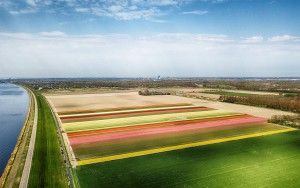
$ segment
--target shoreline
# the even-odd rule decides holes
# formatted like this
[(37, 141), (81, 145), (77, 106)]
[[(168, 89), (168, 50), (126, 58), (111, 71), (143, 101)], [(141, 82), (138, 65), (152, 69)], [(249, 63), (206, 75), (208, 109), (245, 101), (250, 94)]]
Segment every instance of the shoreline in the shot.
[[(23, 142), (27, 140), (25, 140), (26, 129), (29, 129), (29, 132), (31, 127), (30, 122), (30, 116), (33, 110), (34, 111), (35, 110), (33, 106), (34, 103), (32, 94), (30, 90), (24, 86), (18, 85), (18, 86), (23, 88), (26, 91), (29, 98), (28, 110), (27, 111), (26, 117), (24, 120), (24, 122), (21, 130), (17, 138), (17, 141), (13, 151), (12, 152), (10, 157), (2, 174), (0, 178), (0, 188), (4, 187), (6, 184), (10, 175), (12, 169), (15, 164), (16, 158), (17, 158), (19, 154), (22, 155), (22, 153), (20, 154), (20, 148)], [(25, 146), (26, 148), (26, 144), (25, 142)]]

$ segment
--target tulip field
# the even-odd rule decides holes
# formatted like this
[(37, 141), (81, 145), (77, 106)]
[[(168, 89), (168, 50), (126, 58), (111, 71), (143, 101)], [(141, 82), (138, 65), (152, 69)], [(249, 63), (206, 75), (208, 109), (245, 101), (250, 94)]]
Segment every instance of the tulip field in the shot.
[[(267, 143), (281, 136), (284, 141), (288, 140), (287, 135), (296, 133), (295, 129), (267, 123), (267, 119), (237, 112), (211, 108), (185, 103), (153, 106), (122, 107), (105, 109), (99, 111), (87, 112), (89, 111), (70, 113), (59, 113), (61, 125), (68, 138), (68, 143), (71, 147), (77, 162), (76, 168), (79, 181), (81, 187), (157, 187), (166, 185), (162, 187), (189, 187), (200, 186), (202, 181), (204, 187), (214, 185), (211, 178), (219, 178), (222, 183), (229, 177), (226, 170), (233, 169), (232, 173), (242, 169), (251, 174), (251, 178), (256, 176), (248, 171), (247, 165), (252, 169), (250, 155), (255, 156), (255, 152), (261, 153), (264, 146), (276, 155), (278, 151), (284, 150), (284, 148), (267, 148)], [(258, 157), (257, 165), (267, 160), (265, 152)], [(240, 160), (245, 159), (245, 166)], [(221, 174), (226, 174), (223, 180)]]

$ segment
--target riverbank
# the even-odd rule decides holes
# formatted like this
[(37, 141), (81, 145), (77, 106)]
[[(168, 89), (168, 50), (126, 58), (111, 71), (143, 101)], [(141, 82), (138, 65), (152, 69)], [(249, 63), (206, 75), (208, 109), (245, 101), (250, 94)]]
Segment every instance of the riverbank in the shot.
[(35, 108), (35, 102), (33, 94), (29, 89), (25, 88), (28, 94), (30, 99), (29, 102), (29, 106), (26, 119), (19, 135), (17, 142), (9, 160), (3, 173), (0, 182), (0, 187), (19, 187), (23, 169), (24, 167), (28, 149), (29, 144), (34, 120)]

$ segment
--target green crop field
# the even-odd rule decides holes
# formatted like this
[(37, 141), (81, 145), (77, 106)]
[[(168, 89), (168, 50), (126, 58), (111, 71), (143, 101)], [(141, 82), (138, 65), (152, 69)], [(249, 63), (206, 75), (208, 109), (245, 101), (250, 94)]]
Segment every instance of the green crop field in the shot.
[(68, 181), (65, 167), (62, 155), (61, 156), (59, 141), (56, 132), (55, 122), (48, 104), (42, 95), (36, 92), (36, 96), (38, 105), (38, 119), (37, 132), (34, 153), (33, 157), (31, 170), (28, 187), (56, 187), (54, 188), (63, 187), (68, 187)]
[(296, 187), (300, 187), (300, 131), (293, 131), (291, 132), (278, 134), (216, 144), (161, 153), (95, 164), (81, 166), (77, 167), (77, 172), (81, 187), (124, 187), (193, 187)]
[(131, 126), (134, 125), (152, 123), (158, 123), (183, 120), (188, 120), (206, 118), (222, 117), (229, 116), (238, 115), (241, 113), (226, 112), (228, 111), (218, 110), (211, 110), (209, 111), (201, 111), (193, 112), (175, 113), (169, 114), (153, 115), (133, 117), (119, 118), (113, 119), (99, 120), (82, 122), (64, 123), (63, 125), (66, 132), (76, 132), (86, 130), (93, 130), (106, 128), (119, 127)]

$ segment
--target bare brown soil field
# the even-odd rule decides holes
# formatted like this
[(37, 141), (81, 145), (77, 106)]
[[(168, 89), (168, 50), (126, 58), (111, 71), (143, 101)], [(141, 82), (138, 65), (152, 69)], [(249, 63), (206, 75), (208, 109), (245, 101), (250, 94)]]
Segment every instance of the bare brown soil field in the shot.
[[(243, 105), (219, 102), (200, 99), (189, 98), (170, 95), (160, 96), (141, 96), (136, 92), (126, 92), (122, 93), (113, 93), (91, 94), (81, 94), (73, 93), (73, 95), (68, 95), (46, 96), (52, 102), (56, 109), (55, 109), (58, 114), (86, 113), (100, 112), (101, 111), (135, 109), (135, 108), (152, 107), (157, 107), (178, 106), (189, 105), (204, 106), (210, 108), (216, 109), (220, 109), (248, 114), (260, 117), (269, 118), (273, 115), (292, 115), (293, 113), (277, 110), (265, 108)], [(194, 90), (192, 89), (186, 88), (186, 91)]]
[(63, 123), (69, 122), (80, 121), (85, 121), (103, 119), (116, 118), (133, 116), (150, 115), (161, 114), (170, 113), (187, 112), (207, 110), (213, 110), (210, 108), (199, 106), (191, 106), (189, 107), (181, 107), (169, 109), (157, 109), (134, 111), (117, 112), (105, 113), (84, 114), (80, 114), (63, 116), (60, 117)]
[(128, 92), (124, 93), (115, 93), (95, 94), (73, 95), (49, 96), (48, 97), (52, 102), (56, 108), (57, 114), (69, 113), (73, 112), (73, 113), (85, 111), (88, 112), (97, 111), (105, 109), (114, 109), (131, 108), (144, 107), (175, 106), (179, 104), (184, 105), (190, 104), (193, 100), (186, 98), (175, 96), (141, 96), (136, 92)]
[(227, 103), (214, 101), (198, 100), (200, 101), (195, 104), (200, 105), (202, 105), (207, 107), (225, 110), (234, 111), (236, 112), (250, 114), (254, 116), (267, 118), (271, 118), (271, 116), (276, 115), (294, 115), (294, 113), (278, 110), (259, 107), (250, 106), (237, 104)]

